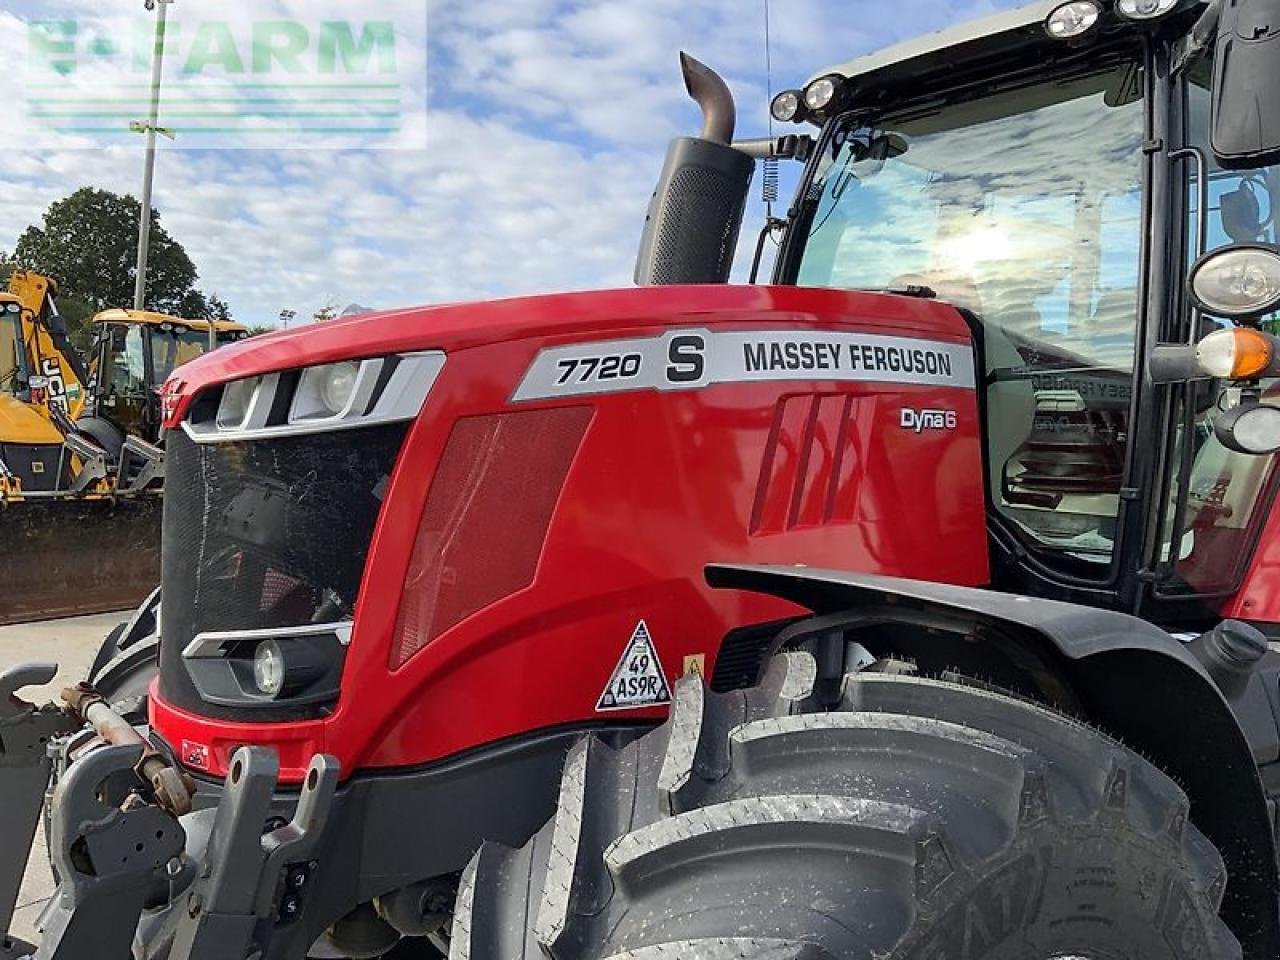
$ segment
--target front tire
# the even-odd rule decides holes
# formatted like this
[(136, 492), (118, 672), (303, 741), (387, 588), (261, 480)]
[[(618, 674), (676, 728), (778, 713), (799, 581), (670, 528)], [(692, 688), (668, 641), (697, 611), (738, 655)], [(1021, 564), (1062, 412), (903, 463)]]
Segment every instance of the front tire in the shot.
[(1197, 960), (1240, 957), (1240, 946), (1217, 915), (1226, 879), (1221, 856), (1188, 820), (1188, 801), (1175, 784), (1144, 760), (1092, 729), (1047, 710), (977, 687), (872, 672), (847, 675), (839, 703), (828, 711), (813, 698), (814, 664), (808, 654), (784, 654), (755, 689), (716, 696), (696, 676), (681, 679), (668, 723), (617, 752), (595, 737), (582, 740), (568, 756), (557, 815), (520, 850), (484, 844), (463, 876), (452, 938), (452, 960), (664, 960), (894, 958), (900, 960), (1049, 960), (1066, 956), (1100, 960)]

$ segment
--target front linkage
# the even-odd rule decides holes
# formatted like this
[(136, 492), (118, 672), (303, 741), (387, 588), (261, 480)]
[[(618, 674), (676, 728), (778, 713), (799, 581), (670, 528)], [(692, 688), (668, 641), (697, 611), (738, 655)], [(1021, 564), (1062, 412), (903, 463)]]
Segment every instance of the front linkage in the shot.
[[(335, 758), (314, 757), (290, 821), (272, 817), (279, 767), (273, 751), (241, 747), (233, 757), (230, 775), (213, 814), (211, 832), (199, 858), (186, 852), (187, 834), (178, 818), (190, 811), (194, 785), (95, 694), (83, 685), (63, 692), (66, 707), (32, 705), (15, 696), (20, 688), (51, 682), (57, 666), (33, 663), (0, 674), (0, 924), (0, 960), (78, 960), (130, 954), (143, 911), (176, 906), (163, 914), (170, 959), (273, 957), (273, 932), (300, 912), (317, 844), (326, 824), (339, 773)], [(55, 760), (60, 771), (46, 826), (58, 889), (41, 918), (42, 940), (37, 947), (7, 935)]]

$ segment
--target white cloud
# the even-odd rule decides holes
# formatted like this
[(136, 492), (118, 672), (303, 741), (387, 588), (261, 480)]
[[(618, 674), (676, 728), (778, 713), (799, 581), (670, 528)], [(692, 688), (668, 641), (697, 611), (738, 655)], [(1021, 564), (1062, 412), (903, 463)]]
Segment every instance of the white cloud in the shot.
[[(611, 0), (604, 2), (537, 0), (434, 0), (427, 23), (430, 58), (410, 63), (408, 74), (430, 84), (425, 149), (346, 151), (315, 149), (220, 151), (161, 148), (155, 198), (167, 229), (185, 245), (201, 272), (200, 285), (227, 298), (238, 315), (251, 322), (271, 321), (286, 306), (306, 316), (330, 299), (380, 307), (561, 289), (628, 285), (644, 212), (668, 137), (695, 130), (698, 116), (679, 82), (675, 53), (682, 47), (724, 71), (740, 100), (744, 135), (763, 133), (766, 111), (762, 4), (707, 0)], [(793, 86), (824, 66), (905, 35), (990, 10), (987, 2), (775, 0), (773, 7), (773, 87)], [(50, 203), (83, 185), (137, 194), (141, 167), (140, 143), (85, 150), (43, 150), (24, 147), (22, 115), (0, 101), (0, 249), (7, 249)], [(0, 0), (0, 57), (19, 56), (26, 32), (18, 17), (38, 12), (22, 0)], [(339, 0), (269, 0), (282, 15), (350, 17), (351, 3)], [(96, 14), (104, 8), (91, 0), (60, 0), (37, 14)], [(263, 7), (231, 3), (221, 8), (230, 19)], [(403, 143), (421, 142), (421, 119), (400, 134)], [(110, 0), (132, 19), (140, 15), (140, 3)], [(405, 10), (421, 0), (387, 0), (386, 9)], [(741, 243), (747, 254), (756, 237), (750, 224)]]

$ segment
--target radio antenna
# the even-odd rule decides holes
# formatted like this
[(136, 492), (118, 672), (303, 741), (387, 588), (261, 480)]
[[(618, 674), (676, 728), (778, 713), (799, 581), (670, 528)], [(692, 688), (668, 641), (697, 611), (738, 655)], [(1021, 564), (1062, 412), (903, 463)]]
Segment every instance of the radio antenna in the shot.
[(763, 0), (766, 80), (766, 89), (768, 109), (768, 130), (770, 145), (769, 153), (762, 162), (762, 198), (766, 206), (766, 217), (768, 222), (773, 221), (773, 204), (777, 201), (779, 183), (778, 160), (773, 154), (774, 132), (772, 110), (771, 42), (770, 0)]

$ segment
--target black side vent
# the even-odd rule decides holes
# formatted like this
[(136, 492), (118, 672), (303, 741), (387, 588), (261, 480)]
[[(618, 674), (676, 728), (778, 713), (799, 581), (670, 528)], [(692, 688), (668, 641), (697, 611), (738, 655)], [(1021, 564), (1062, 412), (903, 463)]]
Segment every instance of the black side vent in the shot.
[(751, 687), (758, 681), (764, 659), (772, 643), (782, 629), (796, 621), (784, 620), (738, 628), (726, 635), (716, 659), (710, 686), (713, 692), (722, 693)]

